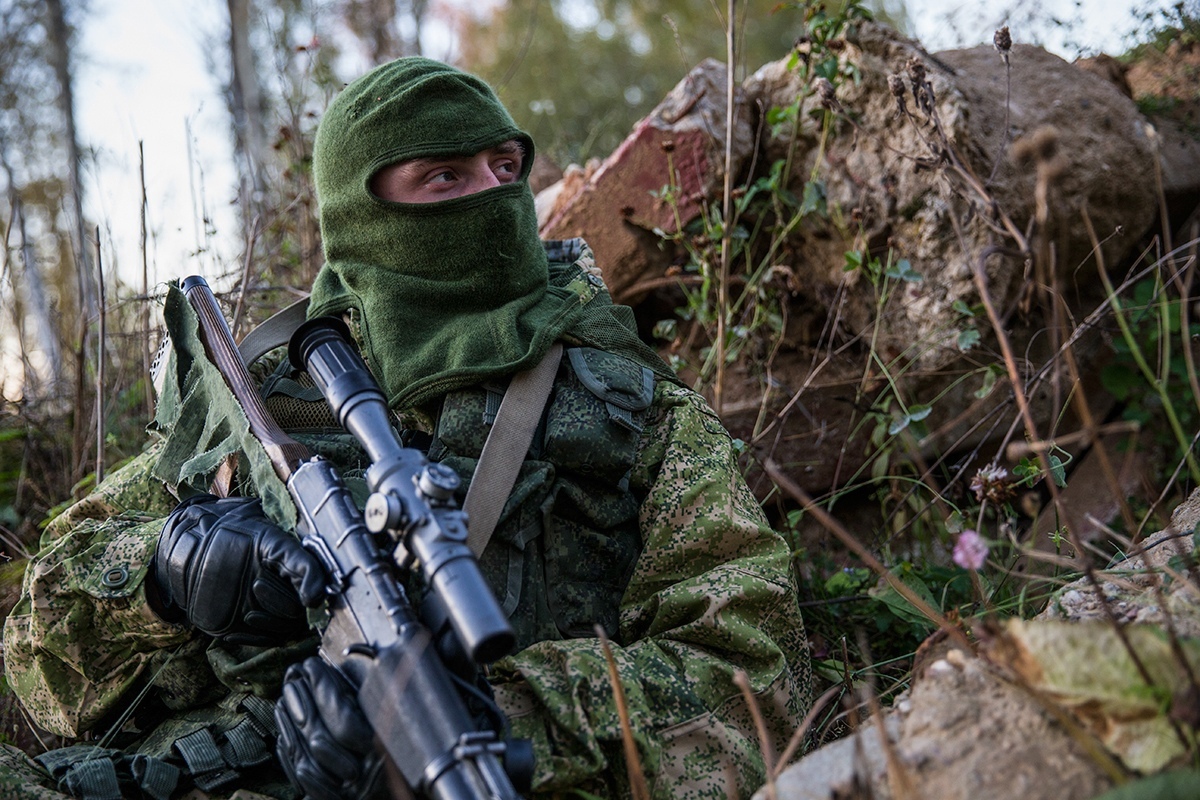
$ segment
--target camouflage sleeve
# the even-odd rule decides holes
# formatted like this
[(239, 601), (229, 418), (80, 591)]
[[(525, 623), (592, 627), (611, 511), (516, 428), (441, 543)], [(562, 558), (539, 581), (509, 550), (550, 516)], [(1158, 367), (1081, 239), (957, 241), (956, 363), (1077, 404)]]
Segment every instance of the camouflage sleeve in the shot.
[[(734, 678), (739, 671), (746, 674), (773, 739), (772, 750), (781, 752), (809, 704), (809, 674), (805, 635), (789, 570), (789, 548), (769, 527), (738, 469), (729, 435), (699, 395), (663, 382), (630, 483), (646, 496), (639, 513), (644, 547), (622, 602), (620, 634), (612, 646), (642, 767), (654, 798), (749, 797), (764, 781), (763, 759), (749, 708)], [(598, 639), (541, 642), (499, 663), (494, 680), (499, 701), (511, 717), (515, 735), (533, 738), (538, 763), (535, 784), (537, 793), (574, 788), (602, 796), (629, 796), (618, 712)]]
[(39, 725), (56, 734), (75, 738), (111, 711), (124, 692), (136, 681), (155, 652), (189, 639), (186, 627), (165, 623), (149, 608), (144, 591), (144, 581), (164, 518), (177, 502), (162, 483), (150, 476), (156, 453), (151, 449), (111, 474), (97, 489), (52, 520), (43, 534), (40, 549), (27, 566), (21, 596), (4, 626), (4, 661), (7, 680)]

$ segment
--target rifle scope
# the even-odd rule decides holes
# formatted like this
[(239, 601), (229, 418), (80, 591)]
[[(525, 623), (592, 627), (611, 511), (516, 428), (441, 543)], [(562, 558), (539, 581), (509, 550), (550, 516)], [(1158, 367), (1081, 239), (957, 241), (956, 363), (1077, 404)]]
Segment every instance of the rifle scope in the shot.
[(350, 340), (349, 330), (339, 318), (323, 317), (308, 321), (295, 331), (289, 344), (289, 359), (294, 367), (307, 370), (324, 395), (338, 422), (358, 439), (373, 463), (365, 477), (372, 494), (367, 503), (366, 525), (374, 533), (386, 531), (398, 538), (397, 561), (415, 558), (428, 585), (441, 597), (460, 642), (476, 663), (488, 663), (510, 652), (515, 643), (515, 634), (484, 578), (468, 545), (465, 514), (452, 506), (453, 490), (458, 484), (457, 474), (443, 465), (430, 463), (419, 450), (404, 447), (391, 424), (391, 418), (384, 395)]

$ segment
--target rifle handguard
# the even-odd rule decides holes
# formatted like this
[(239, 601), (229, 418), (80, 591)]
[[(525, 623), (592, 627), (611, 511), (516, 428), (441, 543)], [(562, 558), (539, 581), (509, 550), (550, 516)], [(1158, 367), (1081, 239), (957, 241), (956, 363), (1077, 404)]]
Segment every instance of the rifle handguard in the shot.
[(359, 440), (373, 463), (365, 475), (372, 494), (366, 506), (366, 525), (373, 532), (387, 531), (398, 543), (395, 558), (405, 568), (415, 559), (428, 585), (443, 599), (453, 627), (469, 656), (478, 663), (489, 663), (513, 650), (515, 636), (467, 544), (466, 515), (453, 506), (453, 492), (458, 482), (457, 475), (443, 465), (428, 463), (420, 451), (404, 447), (393, 428), (385, 397), (350, 340), (349, 328), (338, 318), (322, 317), (307, 321), (294, 333), (288, 348), (292, 367), (307, 370), (324, 395), (338, 422)]

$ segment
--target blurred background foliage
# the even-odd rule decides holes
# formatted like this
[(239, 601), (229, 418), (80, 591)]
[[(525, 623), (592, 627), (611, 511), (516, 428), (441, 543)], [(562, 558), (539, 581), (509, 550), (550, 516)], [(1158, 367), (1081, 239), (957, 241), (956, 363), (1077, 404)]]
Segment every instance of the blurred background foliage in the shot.
[[(724, 5), (709, 0), (598, 0), (590, 3), (577, 0), (514, 0), (497, 6), (486, 16), (469, 18), (461, 30), (462, 65), (491, 81), (519, 124), (531, 133), (543, 151), (560, 164), (577, 163), (610, 154), (641, 118), (645, 117), (694, 66), (707, 57), (725, 62)], [(746, 0), (737, 4), (737, 78), (741, 80), (758, 68), (787, 54), (805, 30), (806, 12), (815, 11), (815, 3)], [(903, 12), (889, 11), (875, 3), (873, 14), (903, 29)], [(831, 13), (844, 3), (824, 3)]]

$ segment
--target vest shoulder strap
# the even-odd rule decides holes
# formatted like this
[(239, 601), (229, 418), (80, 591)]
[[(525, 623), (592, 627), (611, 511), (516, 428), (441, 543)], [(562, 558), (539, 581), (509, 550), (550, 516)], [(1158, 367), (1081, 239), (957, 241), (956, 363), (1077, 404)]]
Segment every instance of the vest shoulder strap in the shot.
[(477, 558), (483, 553), (515, 482), (550, 394), (563, 352), (562, 344), (556, 342), (536, 366), (513, 377), (496, 414), (495, 420), (484, 444), (464, 502), (464, 508), (468, 516), (468, 545)]

